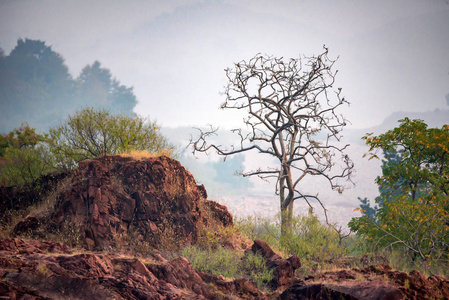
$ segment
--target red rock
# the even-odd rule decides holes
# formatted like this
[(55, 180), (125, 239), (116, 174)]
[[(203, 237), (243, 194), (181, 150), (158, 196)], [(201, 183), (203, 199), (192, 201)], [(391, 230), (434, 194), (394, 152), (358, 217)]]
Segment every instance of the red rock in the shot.
[[(125, 299), (235, 299), (234, 295), (238, 295), (238, 299), (266, 299), (265, 295), (244, 278), (228, 282), (222, 277), (210, 275), (208, 283), (195, 271), (189, 261), (182, 257), (171, 261), (160, 258), (156, 263), (144, 263), (139, 259), (122, 257), (110, 254), (97, 254), (88, 252), (74, 255), (56, 254), (19, 254), (14, 250), (0, 250), (0, 265), (2, 269), (0, 284), (0, 297), (8, 297), (14, 299)], [(25, 247), (37, 242), (17, 239), (0, 241), (0, 247), (4, 249), (13, 242)]]
[(80, 237), (87, 249), (102, 249), (116, 246), (115, 236), (127, 233), (128, 228), (132, 225), (140, 237), (135, 237), (149, 242), (156, 248), (163, 242), (167, 232), (180, 239), (176, 242), (180, 246), (187, 243), (194, 243), (197, 238), (199, 224), (204, 221), (203, 212), (199, 204), (201, 200), (211, 212), (212, 217), (225, 226), (232, 226), (232, 217), (224, 206), (202, 198), (208, 196), (203, 186), (197, 185), (192, 175), (177, 161), (165, 156), (150, 158), (142, 160), (135, 160), (131, 158), (116, 156), (108, 156), (80, 162), (79, 168), (74, 174), (69, 188), (58, 194), (56, 207), (51, 219), (61, 231), (70, 226), (79, 227)]
[(403, 296), (399, 289), (385, 283), (377, 281), (371, 281), (353, 285), (316, 284), (308, 285), (294, 285), (284, 291), (280, 296), (280, 300), (301, 299), (337, 299), (360, 300), (390, 300), (403, 299)]
[(294, 277), (294, 271), (301, 266), (300, 259), (297, 255), (294, 255), (288, 259), (284, 259), (273, 251), (269, 245), (263, 241), (259, 240), (255, 240), (251, 248), (252, 253), (257, 253), (261, 255), (266, 259), (268, 268), (273, 269), (274, 277), (271, 283), (272, 288), (276, 289), (282, 286), (286, 286), (291, 284)]
[(16, 224), (13, 230), (13, 233), (17, 235), (20, 234), (28, 234), (33, 231), (39, 228), (40, 224), (40, 222), (39, 218), (35, 217), (28, 217)]

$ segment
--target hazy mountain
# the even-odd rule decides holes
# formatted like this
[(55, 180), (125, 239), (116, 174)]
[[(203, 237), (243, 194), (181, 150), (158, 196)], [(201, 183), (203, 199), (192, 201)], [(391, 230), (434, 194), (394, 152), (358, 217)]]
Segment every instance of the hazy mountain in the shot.
[(385, 119), (379, 125), (363, 129), (345, 129), (343, 134), (347, 141), (353, 143), (357, 143), (363, 145), (364, 143), (361, 137), (365, 136), (368, 133), (373, 133), (376, 135), (384, 133), (389, 130), (399, 125), (398, 121), (406, 117), (410, 119), (421, 119), (427, 124), (429, 128), (440, 128), (444, 125), (449, 123), (449, 110), (437, 109), (433, 111), (421, 112), (414, 112), (398, 111), (391, 114)]

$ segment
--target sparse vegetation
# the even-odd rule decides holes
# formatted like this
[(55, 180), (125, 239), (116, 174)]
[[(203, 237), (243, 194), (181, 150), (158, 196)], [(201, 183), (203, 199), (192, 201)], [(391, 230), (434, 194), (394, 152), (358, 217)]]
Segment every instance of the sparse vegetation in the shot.
[(253, 240), (260, 239), (265, 241), (278, 251), (287, 255), (297, 254), (305, 264), (318, 264), (323, 265), (327, 262), (335, 261), (344, 257), (347, 253), (347, 241), (342, 242), (339, 235), (332, 226), (321, 223), (313, 213), (310, 211), (308, 215), (298, 215), (292, 218), (292, 229), (285, 236), (281, 236), (281, 223), (278, 216), (275, 220), (263, 218), (257, 218), (251, 217), (238, 220), (236, 223), (240, 231), (245, 234)]
[(176, 157), (176, 156), (173, 152), (173, 148), (166, 148), (162, 149), (159, 149), (159, 150), (155, 152), (151, 152), (146, 150), (136, 150), (134, 149), (118, 153), (120, 156), (134, 158), (132, 159), (141, 160), (151, 158), (163, 155), (171, 157)]
[(181, 255), (187, 258), (192, 264), (195, 269), (204, 272), (216, 275), (221, 275), (229, 279), (246, 278), (251, 281), (254, 285), (260, 289), (265, 290), (269, 289), (268, 284), (273, 278), (273, 271), (266, 266), (266, 262), (264, 258), (258, 254), (248, 253), (243, 254), (242, 252), (232, 250), (223, 246), (219, 246), (214, 249), (210, 248), (203, 248), (196, 246), (188, 246), (182, 250)]

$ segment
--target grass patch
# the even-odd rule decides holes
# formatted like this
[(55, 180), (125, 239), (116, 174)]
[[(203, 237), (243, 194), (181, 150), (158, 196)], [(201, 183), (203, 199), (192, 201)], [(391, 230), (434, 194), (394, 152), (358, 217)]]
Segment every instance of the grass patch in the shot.
[(221, 246), (217, 247), (214, 249), (209, 247), (205, 249), (197, 246), (188, 246), (182, 250), (181, 255), (187, 258), (192, 264), (195, 270), (217, 275), (221, 275), (229, 279), (245, 278), (252, 282), (256, 287), (262, 290), (268, 290), (268, 284), (273, 278), (273, 271), (267, 268), (265, 259), (261, 256), (257, 254), (249, 253), (248, 252), (244, 254), (240, 252), (231, 250)]
[(293, 218), (292, 229), (286, 236), (281, 237), (281, 230), (280, 215), (274, 219), (270, 219), (257, 217), (250, 217), (237, 220), (236, 225), (241, 232), (246, 235), (252, 240), (260, 239), (266, 242), (277, 252), (286, 257), (295, 254), (299, 256), (303, 265), (308, 265), (314, 269), (318, 267), (323, 268), (331, 262), (339, 260), (347, 254), (347, 248), (340, 235), (330, 226), (321, 223), (316, 216), (311, 213), (307, 215), (298, 215)]
[(164, 155), (170, 157), (174, 157), (174, 153), (173, 153), (172, 149), (162, 149), (156, 152), (151, 152), (144, 150), (129, 150), (118, 154), (123, 157), (128, 157), (132, 158), (136, 160), (142, 160), (150, 158), (158, 157)]

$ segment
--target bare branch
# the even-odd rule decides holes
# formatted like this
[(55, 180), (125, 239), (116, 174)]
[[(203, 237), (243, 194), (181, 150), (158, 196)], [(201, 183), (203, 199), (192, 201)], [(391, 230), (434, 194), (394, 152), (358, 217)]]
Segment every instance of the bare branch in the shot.
[(206, 131), (199, 129), (199, 135), (195, 140), (191, 137), (189, 145), (193, 147), (193, 153), (214, 151), (219, 155), (226, 156), (249, 151), (254, 151), (271, 156), (277, 159), (279, 167), (275, 169), (269, 167), (247, 172), (242, 172), (242, 176), (258, 176), (263, 179), (276, 178), (276, 192), (280, 197), (282, 210), (291, 209), (293, 201), (303, 198), (308, 204), (308, 198), (316, 199), (322, 207), (327, 218), (327, 211), (318, 196), (305, 195), (300, 192), (299, 186), (303, 178), (310, 176), (317, 176), (325, 178), (332, 189), (340, 192), (344, 189), (341, 180), (351, 180), (354, 164), (344, 152), (349, 145), (338, 146), (335, 142), (340, 142), (342, 129), (347, 125), (347, 120), (336, 112), (340, 106), (349, 104), (341, 94), (341, 89), (333, 90), (337, 71), (332, 70), (336, 60), (328, 59), (328, 50), (325, 46), (321, 55), (287, 60), (259, 54), (247, 61), (244, 60), (225, 70), (228, 82), (223, 94), (227, 98), (220, 108), (245, 110), (248, 116), (243, 120), (246, 130), (240, 128), (232, 130), (238, 140), (238, 144), (226, 147), (205, 141), (218, 132), (212, 126)]

